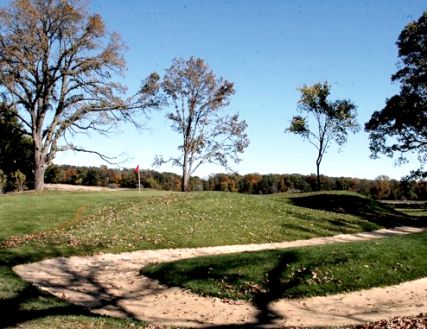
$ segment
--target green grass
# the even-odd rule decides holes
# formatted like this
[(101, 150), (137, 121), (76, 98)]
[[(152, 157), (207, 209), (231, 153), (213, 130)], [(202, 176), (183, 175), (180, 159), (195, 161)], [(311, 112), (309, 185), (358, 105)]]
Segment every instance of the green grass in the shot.
[(227, 298), (256, 300), (260, 298), (271, 301), (280, 298), (292, 298), (318, 296), (395, 284), (427, 276), (427, 233), (387, 238), (381, 240), (283, 250), (203, 257), (155, 265), (142, 269), (143, 274), (154, 278), (167, 285), (183, 287), (199, 294)]
[[(327, 194), (329, 198), (338, 198), (344, 208), (333, 211), (329, 211), (317, 206), (311, 208), (297, 202), (322, 196), (318, 194), (304, 194), (297, 197), (285, 194), (262, 196), (209, 192), (184, 194), (169, 192), (145, 191), (140, 195), (134, 191), (113, 192), (72, 192), (26, 193), (0, 196), (0, 310), (9, 317), (0, 317), (0, 328), (18, 325), (28, 328), (44, 328), (48, 316), (62, 324), (55, 327), (72, 327), (78, 320), (81, 327), (109, 328), (120, 325), (89, 314), (85, 311), (36, 290), (16, 276), (12, 270), (13, 266), (52, 257), (103, 252), (116, 252), (156, 248), (209, 246), (231, 244), (254, 243), (301, 239), (313, 237), (372, 230), (385, 226), (394, 226), (411, 220), (390, 208), (378, 206), (367, 199), (354, 194)], [(360, 207), (353, 209), (350, 205), (356, 201)], [(76, 316), (80, 320), (71, 319), (70, 315)], [(124, 322), (124, 327), (130, 323)]]
[(400, 209), (398, 208), (395, 210), (400, 211), (410, 216), (419, 217), (427, 217), (427, 209)]
[(69, 329), (138, 329), (146, 328), (146, 326), (143, 322), (122, 319), (118, 319), (106, 317), (91, 317), (80, 315), (74, 315), (49, 315), (42, 318), (41, 319), (31, 320), (19, 325), (19, 328), (28, 329), (50, 329), (54, 328)]
[(377, 229), (384, 226), (393, 226), (400, 225), (409, 219), (393, 210), (371, 204), (371, 200), (352, 194), (328, 195), (332, 197), (346, 197), (345, 202), (349, 204), (358, 202), (372, 212), (368, 215), (346, 211), (339, 212), (311, 209), (293, 204), (298, 201), (315, 196), (314, 194), (304, 195), (290, 200), (287, 194), (260, 196), (226, 193), (205, 192), (184, 194), (178, 193), (164, 193), (136, 198), (126, 198), (118, 200), (111, 204), (103, 204), (75, 225), (63, 226), (45, 233), (36, 239), (46, 244), (64, 246), (86, 252), (105, 251), (117, 251), (143, 249), (179, 247), (192, 247), (271, 242), (311, 238), (317, 236), (327, 236), (342, 233), (352, 233)]
[[(37, 261), (45, 258), (78, 253), (79, 251), (64, 245), (57, 244), (53, 246), (45, 242), (26, 242), (29, 238), (51, 232), (63, 230), (84, 220), (98, 209), (107, 204), (113, 205), (117, 202), (141, 198), (133, 191), (128, 192), (84, 193), (52, 192), (40, 194), (32, 193), (14, 194), (0, 196), (0, 260), (0, 308), (2, 316), (0, 318), (0, 328), (51, 328), (55, 327), (68, 328), (127, 328), (134, 323), (90, 315), (86, 310), (74, 306), (41, 292), (22, 280), (12, 271), (12, 267), (19, 264)], [(5, 242), (10, 242), (14, 248), (5, 246)], [(146, 192), (145, 195), (154, 195), (158, 192)], [(139, 324), (140, 328), (144, 326), (143, 322)]]
[(394, 209), (399, 212), (415, 217), (427, 217), (427, 202), (425, 201), (382, 201), (382, 203)]
[(52, 192), (54, 191), (41, 194), (31, 192), (19, 194), (9, 194), (0, 196), (0, 241), (6, 239), (12, 235), (22, 234), (26, 234), (44, 230), (76, 220), (93, 212), (96, 207), (105, 204), (110, 204), (119, 199), (131, 199), (137, 196), (134, 191), (97, 193), (91, 192)]

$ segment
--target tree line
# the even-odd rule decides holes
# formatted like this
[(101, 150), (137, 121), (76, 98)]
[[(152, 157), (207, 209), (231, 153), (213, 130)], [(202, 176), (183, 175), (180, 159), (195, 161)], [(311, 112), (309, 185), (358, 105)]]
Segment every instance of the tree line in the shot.
[[(193, 175), (188, 182), (190, 191), (218, 191), (254, 194), (269, 194), (287, 192), (309, 192), (318, 190), (317, 175), (285, 174), (273, 174), (263, 175), (255, 173), (245, 175), (220, 173), (204, 179)], [(384, 176), (379, 176), (374, 180), (344, 177), (331, 177), (320, 175), (321, 190), (331, 190), (352, 191), (383, 200), (427, 200), (427, 182), (412, 180), (397, 180)], [(65, 165), (52, 165), (47, 168), (45, 179), (46, 183), (97, 186), (116, 188), (136, 188), (138, 184), (138, 176), (133, 168), (113, 169), (106, 166), (92, 167)], [(151, 189), (174, 191), (181, 191), (182, 177), (178, 174), (167, 172), (160, 172), (153, 170), (140, 170), (141, 187)]]
[[(183, 192), (191, 189), (191, 177), (202, 164), (211, 163), (230, 169), (230, 162), (239, 163), (241, 155), (249, 145), (246, 121), (240, 119), (239, 114), (229, 114), (225, 112), (235, 91), (233, 83), (214, 74), (205, 60), (200, 58), (174, 59), (163, 76), (154, 71), (142, 80), (140, 88), (130, 94), (125, 94), (127, 88), (114, 79), (125, 71), (124, 45), (118, 33), (109, 33), (101, 16), (97, 14), (89, 14), (84, 0), (16, 0), (0, 10), (0, 120), (0, 124), (13, 130), (0, 141), (0, 186), (12, 189), (22, 189), (24, 181), (38, 191), (43, 190), (47, 170), (59, 152), (70, 150), (95, 154), (111, 164), (116, 158), (72, 143), (70, 137), (76, 133), (91, 133), (109, 134), (118, 123), (127, 122), (139, 127), (143, 125), (149, 111), (168, 109), (166, 116), (173, 130), (179, 135), (176, 155), (167, 157), (157, 156), (154, 162), (159, 165), (169, 162), (182, 169), (180, 188)], [(369, 136), (371, 154), (374, 159), (381, 154), (392, 156), (398, 154), (398, 162), (407, 161), (407, 153), (417, 153), (421, 167), (411, 175), (423, 179), (427, 177), (423, 167), (427, 160), (427, 78), (427, 10), (419, 19), (406, 25), (398, 37), (399, 69), (391, 79), (401, 84), (399, 93), (387, 100), (385, 108), (374, 112), (364, 127)], [(317, 191), (325, 187), (321, 180), (320, 165), (330, 145), (334, 142), (340, 147), (345, 144), (349, 133), (355, 133), (361, 128), (357, 121), (357, 106), (348, 99), (331, 100), (329, 82), (319, 82), (312, 85), (299, 88), (301, 95), (297, 108), (299, 115), (294, 116), (285, 132), (297, 134), (310, 142), (316, 149), (316, 171)], [(31, 159), (19, 159), (25, 152)]]

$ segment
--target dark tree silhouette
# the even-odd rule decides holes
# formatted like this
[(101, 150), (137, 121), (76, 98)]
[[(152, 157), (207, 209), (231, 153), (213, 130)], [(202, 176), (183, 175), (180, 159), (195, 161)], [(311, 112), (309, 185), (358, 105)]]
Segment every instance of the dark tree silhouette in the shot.
[[(33, 174), (32, 174), (34, 159), (32, 143), (31, 139), (21, 132), (22, 128), (18, 121), (13, 113), (9, 113), (9, 111), (0, 110), (0, 168), (4, 173), (5, 175), (9, 175), (18, 170), (22, 172), (26, 177), (26, 183), (32, 184), (33, 180)], [(4, 105), (0, 105), (1, 108)]]
[(408, 24), (402, 31), (398, 39), (397, 44), (399, 50), (400, 68), (390, 79), (399, 82), (401, 86), (399, 94), (395, 95), (386, 101), (386, 105), (382, 110), (374, 112), (371, 118), (365, 125), (365, 129), (369, 134), (371, 155), (375, 158), (381, 153), (391, 157), (396, 153), (399, 155), (397, 163), (406, 162), (408, 153), (416, 153), (421, 164), (421, 168), (412, 174), (425, 177), (427, 173), (422, 169), (427, 160), (427, 52), (427, 10), (419, 19)]

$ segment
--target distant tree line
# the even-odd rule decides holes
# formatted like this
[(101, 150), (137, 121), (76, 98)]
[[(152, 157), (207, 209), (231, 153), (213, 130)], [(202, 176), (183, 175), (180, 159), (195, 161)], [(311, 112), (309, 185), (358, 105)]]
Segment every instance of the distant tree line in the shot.
[[(69, 184), (76, 185), (99, 186), (114, 188), (134, 188), (138, 187), (138, 176), (133, 168), (111, 169), (104, 165), (97, 167), (92, 167), (65, 165), (52, 165), (47, 168), (45, 176), (45, 182), (49, 184)], [(141, 187), (160, 190), (176, 191), (180, 191), (182, 181), (181, 176), (174, 173), (162, 172), (162, 173), (152, 170), (141, 170)], [(204, 181), (197, 177), (191, 177), (190, 182), (190, 188), (194, 191), (200, 191), (204, 190)]]
[[(262, 175), (255, 173), (254, 174), (240, 175), (217, 174), (210, 177), (205, 183), (206, 190), (238, 192), (242, 193), (259, 194), (268, 194), (286, 192), (310, 192), (318, 190), (318, 182), (317, 175), (313, 174), (309, 175), (293, 174), (274, 174)], [(320, 175), (320, 184), (321, 190), (328, 191), (328, 190), (351, 191), (370, 196), (376, 199), (389, 200), (427, 200), (427, 181), (403, 180), (399, 181), (385, 176), (380, 176), (373, 180), (344, 177), (331, 177)]]
[[(190, 179), (189, 186), (192, 191), (214, 191), (235, 192), (253, 194), (268, 194), (286, 192), (306, 192), (317, 191), (318, 187), (317, 175), (285, 174), (273, 174), (263, 175), (255, 173), (246, 175), (232, 174), (215, 174), (206, 179), (195, 176)], [(418, 180), (397, 180), (384, 176), (379, 176), (374, 180), (344, 177), (331, 177), (320, 175), (321, 189), (326, 191), (333, 190), (352, 191), (383, 200), (427, 200), (427, 182)], [(95, 167), (86, 167), (66, 165), (52, 165), (47, 169), (45, 179), (47, 183), (98, 186), (104, 186), (114, 188), (136, 188), (138, 184), (138, 177), (133, 169), (112, 169), (105, 166)], [(164, 172), (159, 172), (152, 170), (141, 170), (141, 187), (160, 190), (181, 191), (182, 177), (174, 173)]]

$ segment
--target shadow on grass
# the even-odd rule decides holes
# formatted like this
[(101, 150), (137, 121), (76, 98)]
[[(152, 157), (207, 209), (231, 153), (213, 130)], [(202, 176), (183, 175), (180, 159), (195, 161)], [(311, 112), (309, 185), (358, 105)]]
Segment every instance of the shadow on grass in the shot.
[[(56, 298), (50, 297), (36, 288), (24, 282), (13, 272), (12, 267), (19, 264), (36, 261), (47, 255), (58, 255), (58, 251), (53, 249), (46, 250), (43, 252), (37, 253), (34, 249), (31, 253), (21, 249), (0, 249), (0, 281), (3, 289), (8, 289), (7, 295), (12, 295), (12, 297), (0, 298), (0, 308), (2, 315), (0, 318), (0, 328), (14, 327), (24, 322), (53, 315), (71, 315), (69, 314), (82, 315), (87, 313), (82, 309), (65, 303), (61, 303)], [(30, 307), (29, 304), (36, 303), (42, 299), (51, 304), (51, 307), (35, 307)]]
[[(33, 286), (29, 285), (12, 298), (0, 299), (0, 308), (3, 314), (0, 319), (0, 328), (15, 327), (27, 321), (39, 319), (49, 316), (83, 315), (88, 316), (91, 314), (83, 308), (62, 302), (46, 294), (41, 292)], [(54, 304), (50, 307), (44, 308), (37, 308), (25, 307), (26, 304), (40, 300), (41, 298), (45, 299), (45, 303)]]
[[(300, 280), (307, 273), (303, 273), (289, 281), (283, 282), (283, 275), (291, 264), (297, 260), (296, 254), (290, 251), (284, 252), (279, 252), (271, 251), (277, 255), (275, 266), (265, 274), (265, 285), (262, 289), (258, 287), (250, 292), (252, 305), (256, 308), (257, 312), (254, 322), (236, 324), (222, 325), (217, 326), (213, 325), (205, 328), (254, 328), (275, 325), (278, 321), (286, 319), (283, 315), (278, 313), (271, 307), (273, 302), (277, 300), (283, 296), (287, 290), (299, 284)], [(221, 282), (226, 277), (226, 282), (232, 286), (238, 281), (243, 282), (250, 282), (251, 278), (238, 274), (230, 274), (230, 272), (239, 273), (238, 268), (242, 265), (241, 261), (230, 259), (214, 265), (207, 262), (194, 267), (191, 271), (186, 270), (182, 271), (176, 268), (173, 262), (171, 263), (162, 264), (160, 270), (152, 274), (145, 273), (143, 269), (140, 273), (158, 280), (165, 285), (179, 286), (183, 287), (188, 283), (192, 281), (205, 280), (210, 278), (217, 282)], [(169, 274), (173, 275), (174, 283), (171, 284), (168, 277)]]
[[(284, 251), (269, 251), (268, 260), (274, 259), (274, 265), (267, 270), (262, 286), (245, 294), (246, 298), (250, 297), (250, 303), (256, 308), (256, 314), (253, 320), (243, 323), (238, 323), (204, 326), (204, 328), (214, 329), (255, 328), (276, 328), (283, 327), (283, 323), (294, 315), (285, 313), (283, 309), (275, 308), (273, 303), (287, 295), (287, 298), (299, 298), (306, 288), (300, 288), (301, 283), (312, 277), (312, 273), (320, 266), (324, 265), (325, 259), (318, 259), (297, 269), (293, 265), (301, 262), (301, 255), (291, 250)], [(217, 282), (224, 285), (221, 289), (223, 298), (227, 297), (227, 289), (232, 289), (231, 294), (235, 295), (236, 290), (242, 291), (246, 289), (241, 283), (251, 282), (251, 274), (241, 274), (240, 268), (245, 261), (251, 261), (255, 264), (266, 262), (265, 256), (251, 253), (251, 257), (245, 258), (229, 256), (223, 256), (221, 262), (212, 262), (212, 257), (196, 260), (186, 268), (180, 261), (162, 264), (152, 272), (147, 272), (142, 269), (142, 274), (157, 280), (166, 285), (188, 288), (191, 283), (196, 283), (200, 280), (206, 282)], [(301, 305), (305, 314), (315, 317), (323, 314), (324, 310)], [(346, 261), (346, 257), (328, 260), (328, 264), (333, 265), (341, 264)], [(356, 315), (343, 314), (342, 318), (347, 320), (364, 321)], [(190, 290), (195, 291), (194, 285)], [(211, 292), (211, 295), (219, 296)]]
[[(94, 319), (102, 317), (90, 313), (88, 308), (71, 304), (44, 292), (24, 281), (16, 274), (12, 270), (13, 266), (28, 263), (35, 262), (45, 258), (56, 257), (64, 255), (64, 251), (52, 247), (47, 248), (35, 249), (30, 251), (25, 248), (7, 249), (0, 249), (0, 294), (0, 308), (1, 312), (0, 321), (0, 329), (10, 327), (16, 327), (27, 321), (41, 319), (48, 316), (86, 316)], [(93, 273), (89, 273), (87, 280), (93, 288), (92, 295), (97, 302), (97, 306), (101, 307), (105, 304), (112, 304), (118, 306), (119, 301), (116, 297), (109, 294), (107, 288), (98, 283), (95, 278), (96, 268)], [(80, 282), (81, 278), (80, 274), (72, 271), (68, 271), (69, 281), (65, 284), (71, 288), (74, 283)], [(121, 309), (125, 317), (131, 318), (135, 315)], [(55, 287), (55, 283), (49, 283), (48, 280), (44, 284), (45, 287)], [(5, 292), (7, 297), (1, 297)], [(67, 271), (65, 267), (62, 270)]]
[(410, 209), (415, 210), (413, 209), (422, 210), (427, 210), (427, 201), (389, 201), (385, 200), (387, 201), (379, 201), (379, 203), (386, 205), (395, 209), (397, 208), (400, 209)]
[(307, 196), (302, 196), (292, 197), (289, 199), (292, 204), (301, 207), (319, 210), (323, 210), (338, 213), (354, 215), (367, 220), (373, 223), (383, 226), (387, 228), (399, 226), (417, 226), (419, 227), (427, 225), (427, 216), (413, 217), (395, 210), (392, 207), (378, 203), (370, 199), (355, 195), (319, 193)]

